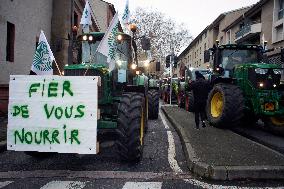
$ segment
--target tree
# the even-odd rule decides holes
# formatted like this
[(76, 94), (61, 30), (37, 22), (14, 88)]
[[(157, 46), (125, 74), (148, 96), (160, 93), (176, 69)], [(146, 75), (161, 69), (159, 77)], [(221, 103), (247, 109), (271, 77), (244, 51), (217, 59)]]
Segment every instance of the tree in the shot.
[[(151, 48), (152, 58), (156, 60), (162, 59), (163, 65), (165, 65), (165, 57), (171, 53), (171, 47), (173, 48), (175, 53), (180, 53), (181, 49), (186, 46), (191, 42), (192, 38), (190, 34), (188, 29), (182, 27), (182, 24), (178, 24), (173, 20), (167, 17), (162, 13), (158, 11), (150, 10), (146, 10), (138, 7), (134, 13), (131, 22), (136, 24), (138, 29), (135, 36), (141, 36), (145, 35), (145, 36), (150, 38), (151, 42)], [(141, 43), (138, 43), (138, 54), (140, 55), (144, 53), (141, 47)]]

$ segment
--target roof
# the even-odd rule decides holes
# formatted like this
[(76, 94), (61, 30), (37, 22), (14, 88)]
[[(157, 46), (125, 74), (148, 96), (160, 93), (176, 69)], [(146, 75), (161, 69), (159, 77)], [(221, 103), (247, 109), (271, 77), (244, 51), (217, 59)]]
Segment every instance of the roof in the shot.
[(196, 37), (182, 53), (178, 56), (178, 60), (185, 54), (186, 54), (191, 47), (195, 45), (198, 40), (199, 40), (201, 36), (202, 37), (203, 34), (209, 30), (210, 30), (217, 26), (223, 18), (227, 15), (231, 13), (235, 13), (234, 12), (242, 10), (247, 9), (252, 6), (246, 6), (248, 7), (244, 7), (240, 8), (225, 12), (222, 13), (209, 25)]
[(240, 22), (246, 17), (252, 16), (255, 12), (256, 13), (257, 10), (260, 10), (263, 5), (269, 1), (270, 0), (260, 0), (260, 1), (253, 5), (242, 15), (237, 18), (237, 19), (224, 29), (224, 31), (227, 31), (228, 30)]

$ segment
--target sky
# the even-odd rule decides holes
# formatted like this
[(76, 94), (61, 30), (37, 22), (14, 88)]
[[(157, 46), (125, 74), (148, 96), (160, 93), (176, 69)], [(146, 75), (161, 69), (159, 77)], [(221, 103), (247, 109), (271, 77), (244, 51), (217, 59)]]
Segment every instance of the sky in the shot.
[[(236, 9), (243, 7), (249, 6), (259, 1), (260, 0), (174, 0), (170, 1), (166, 0), (129, 0), (129, 4), (130, 10), (133, 13), (136, 8), (139, 7), (157, 10), (163, 13), (168, 17), (172, 18), (178, 23), (183, 24), (184, 27), (188, 29), (193, 37), (196, 37), (203, 29), (217, 18), (221, 13)], [(118, 12), (122, 14), (125, 6), (126, 0), (104, 0), (113, 4)]]

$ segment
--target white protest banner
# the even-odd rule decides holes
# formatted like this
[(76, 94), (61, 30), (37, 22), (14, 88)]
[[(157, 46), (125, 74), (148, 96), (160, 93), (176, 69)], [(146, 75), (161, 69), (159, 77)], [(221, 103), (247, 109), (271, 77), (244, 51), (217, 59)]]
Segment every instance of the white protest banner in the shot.
[(7, 139), (7, 150), (24, 151), (55, 152), (62, 153), (96, 154), (97, 134), (98, 86), (99, 77), (91, 76), (86, 76), (82, 77), (76, 76), (58, 76), (14, 75), (10, 75), (9, 96), (8, 120)]

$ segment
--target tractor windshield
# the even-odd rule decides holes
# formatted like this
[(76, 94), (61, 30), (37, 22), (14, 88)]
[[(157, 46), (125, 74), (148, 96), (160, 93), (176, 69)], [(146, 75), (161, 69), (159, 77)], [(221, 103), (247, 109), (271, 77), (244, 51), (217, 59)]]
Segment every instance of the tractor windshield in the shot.
[[(94, 63), (108, 65), (107, 60), (107, 56), (104, 55), (96, 51), (102, 39), (104, 34), (102, 33), (95, 33), (97, 34), (92, 34), (84, 35), (87, 36), (84, 40), (83, 35), (78, 37), (78, 39), (75, 43), (73, 49), (73, 63), (87, 63), (96, 64)], [(118, 42), (116, 47), (113, 53), (116, 64), (117, 67), (121, 69), (127, 69), (127, 66), (132, 56), (131, 51), (132, 53), (130, 40), (124, 40), (120, 42)], [(88, 39), (93, 39), (91, 40)]]
[(222, 49), (220, 56), (221, 54), (221, 64), (220, 66), (224, 68), (226, 70), (232, 70), (236, 65), (241, 64), (251, 63), (255, 63), (259, 62), (258, 57), (258, 52), (257, 50), (247, 49), (224, 49), (223, 51)]
[(131, 45), (130, 40), (124, 40), (119, 43), (118, 44), (116, 54), (116, 60), (117, 64), (120, 69), (127, 69), (127, 67), (131, 61), (132, 57), (131, 50)]

